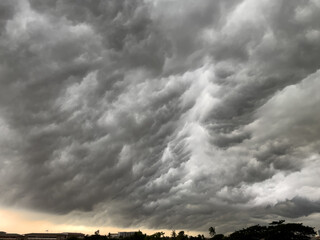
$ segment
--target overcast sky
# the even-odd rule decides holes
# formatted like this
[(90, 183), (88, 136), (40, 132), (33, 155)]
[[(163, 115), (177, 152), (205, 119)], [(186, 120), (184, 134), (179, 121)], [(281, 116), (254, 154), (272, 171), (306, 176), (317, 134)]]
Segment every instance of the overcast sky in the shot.
[(219, 232), (232, 231), (247, 224), (263, 223), (278, 219), (302, 220), (317, 228), (320, 217), (320, 96), (320, 2), (316, 0), (106, 0), (31, 0), (27, 1), (3, 0), (0, 4), (0, 201), (1, 209), (20, 209), (48, 214), (53, 222), (57, 219), (78, 225), (158, 229), (181, 229), (206, 232), (209, 226), (216, 226)]

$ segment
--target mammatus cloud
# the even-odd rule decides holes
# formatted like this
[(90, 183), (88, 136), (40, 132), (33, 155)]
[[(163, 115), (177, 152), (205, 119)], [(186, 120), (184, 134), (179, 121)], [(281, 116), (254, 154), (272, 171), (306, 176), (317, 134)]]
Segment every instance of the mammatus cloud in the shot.
[(320, 98), (316, 92), (319, 88), (320, 8), (318, 1), (257, 1), (253, 0), (235, 1), (150, 1), (96, 1), (84, 1), (80, 4), (76, 1), (13, 1), (0, 2), (1, 57), (0, 74), (0, 178), (1, 203), (57, 214), (65, 214), (76, 221), (122, 226), (142, 226), (150, 228), (181, 228), (204, 230), (211, 224), (227, 231), (246, 222), (261, 222), (280, 217), (297, 218), (319, 212), (319, 129)]

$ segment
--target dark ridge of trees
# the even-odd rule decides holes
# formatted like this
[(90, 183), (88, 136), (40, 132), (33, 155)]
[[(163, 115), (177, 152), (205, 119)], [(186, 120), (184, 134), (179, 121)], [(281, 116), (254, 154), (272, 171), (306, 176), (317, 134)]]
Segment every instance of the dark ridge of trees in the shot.
[[(313, 228), (308, 226), (305, 226), (301, 223), (288, 223), (284, 224), (284, 219), (279, 221), (270, 223), (269, 226), (264, 226), (256, 225), (236, 231), (228, 236), (219, 236), (219, 239), (228, 240), (307, 240), (312, 239), (310, 238), (316, 234)], [(211, 239), (218, 240), (214, 237)]]
[[(208, 229), (210, 237), (210, 240), (308, 240), (316, 234), (313, 228), (308, 226), (305, 226), (301, 223), (287, 223), (283, 220), (278, 221), (274, 221), (270, 223), (266, 226), (256, 225), (245, 228), (234, 232), (228, 236), (221, 234), (217, 234), (214, 227), (211, 227)], [(111, 238), (110, 236), (102, 235), (96, 233), (90, 236), (86, 235), (84, 240), (111, 240), (109, 239), (118, 240), (205, 240), (204, 235), (192, 236), (187, 236), (183, 230), (177, 233), (173, 230), (170, 237), (168, 236), (164, 236), (164, 232), (157, 232), (151, 235), (143, 234), (140, 230), (131, 236), (122, 238)], [(74, 239), (67, 239), (70, 240), (76, 240)]]

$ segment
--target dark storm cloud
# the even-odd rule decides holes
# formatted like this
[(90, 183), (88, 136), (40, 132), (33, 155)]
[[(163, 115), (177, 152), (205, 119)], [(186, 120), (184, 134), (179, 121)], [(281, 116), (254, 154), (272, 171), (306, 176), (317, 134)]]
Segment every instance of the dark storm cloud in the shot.
[(291, 200), (286, 200), (288, 201), (277, 203), (274, 207), (274, 212), (277, 214), (281, 213), (280, 214), (285, 217), (290, 218), (296, 218), (298, 217), (307, 216), (312, 213), (320, 211), (320, 204), (317, 200), (317, 202), (306, 199), (300, 197), (296, 197)]
[(0, 7), (1, 50), (0, 115), (0, 127), (2, 134), (0, 138), (0, 175), (3, 180), (0, 186), (2, 204), (19, 206), (57, 214), (66, 214), (74, 221), (121, 226), (141, 226), (155, 228), (174, 228), (205, 229), (212, 224), (226, 231), (234, 230), (225, 225), (240, 226), (245, 222), (270, 221), (269, 216), (295, 218), (318, 212), (319, 186), (316, 172), (319, 168), (319, 99), (317, 92), (319, 88), (319, 4), (315, 1), (137, 1), (60, 1), (31, 1), (2, 1)]

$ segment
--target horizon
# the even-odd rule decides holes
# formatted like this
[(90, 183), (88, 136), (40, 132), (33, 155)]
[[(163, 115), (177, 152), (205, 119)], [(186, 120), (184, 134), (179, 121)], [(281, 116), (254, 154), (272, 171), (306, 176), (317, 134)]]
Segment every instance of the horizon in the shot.
[[(0, 226), (4, 226), (6, 228), (0, 228), (0, 231), (3, 231), (7, 233), (15, 233), (19, 234), (36, 233), (55, 233), (74, 232), (83, 233), (87, 235), (94, 235), (95, 231), (99, 230), (100, 235), (108, 235), (108, 233), (116, 233), (124, 231), (124, 232), (139, 231), (148, 235), (151, 235), (157, 232), (165, 232), (165, 236), (170, 236), (173, 230), (177, 233), (180, 231), (185, 231), (186, 234), (190, 236), (204, 235), (207, 239), (209, 237), (209, 233), (208, 229), (205, 231), (191, 231), (184, 229), (162, 229), (132, 228), (107, 227), (103, 226), (90, 226), (80, 225), (56, 224), (49, 221), (50, 217), (43, 213), (38, 212), (30, 212), (22, 209), (18, 210), (8, 210), (4, 211), (0, 209)], [(309, 226), (313, 227), (317, 234), (320, 229), (320, 224), (313, 225), (305, 224), (305, 222), (309, 223), (308, 220), (302, 221), (296, 221), (295, 222), (293, 218), (292, 221), (286, 219), (286, 223), (302, 223)], [(227, 235), (243, 228), (234, 229), (233, 231), (225, 232), (220, 232), (219, 227), (215, 227), (218, 234), (225, 234)], [(266, 226), (271, 223), (268, 221), (266, 222), (260, 222), (259, 225)], [(254, 223), (249, 224), (247, 223), (242, 226), (247, 227), (255, 225)], [(25, 227), (22, 229), (17, 228), (17, 222), (21, 226)], [(42, 220), (48, 218), (46, 222)], [(40, 232), (40, 228), (45, 229)], [(6, 231), (7, 228), (10, 231)], [(28, 231), (32, 229), (34, 231)]]
[[(45, 221), (41, 220), (46, 218), (43, 213), (30, 213), (25, 210), (15, 211), (13, 210), (12, 212), (8, 210), (4, 211), (0, 209), (0, 231), (3, 231), (7, 233), (16, 233), (20, 234), (35, 233), (54, 233), (73, 232), (77, 232), (92, 235), (95, 231), (99, 230), (101, 235), (108, 235), (108, 233), (116, 233), (124, 231), (130, 232), (131, 231), (141, 231), (146, 234), (150, 235), (156, 232), (162, 231), (166, 233), (166, 236), (170, 236), (172, 230), (178, 231), (182, 231), (183, 229), (157, 229), (135, 228), (106, 227), (104, 226), (92, 226), (64, 224), (56, 224), (49, 221), (50, 220)], [(208, 235), (208, 231), (204, 233), (195, 231), (188, 231), (184, 230), (188, 235), (196, 236), (200, 234)], [(24, 226), (23, 229), (17, 227), (17, 225)], [(21, 211), (24, 214), (20, 215)]]
[(17, 226), (17, 232), (35, 228), (46, 230), (73, 229), (88, 232), (99, 229), (103, 232), (115, 229), (139, 229), (149, 232), (180, 230), (208, 235), (208, 228), (214, 226), (219, 233), (227, 233), (252, 225), (285, 219), (289, 222), (300, 222), (319, 230), (320, 214), (320, 18), (320, 2), (316, 0), (229, 0), (84, 0), (80, 3), (76, 0), (2, 0), (0, 6), (0, 229), (12, 229)]
[[(164, 233), (163, 237), (172, 237), (172, 231), (174, 231), (178, 234), (181, 230), (182, 231), (189, 237), (195, 237), (201, 235), (205, 237), (207, 239), (213, 238), (209, 235), (211, 234), (204, 234), (200, 232), (195, 232), (185, 231), (182, 229), (177, 229), (169, 230), (169, 234), (165, 234), (168, 233), (163, 231), (165, 229), (161, 229), (157, 231), (143, 230), (133, 230), (114, 228), (112, 232), (108, 231), (107, 233), (104, 233), (105, 229), (102, 227), (102, 231), (99, 230), (101, 229), (95, 230), (93, 231), (94, 228), (91, 229), (91, 232), (75, 231), (62, 231), (63, 227), (58, 231), (54, 231), (52, 232), (48, 230), (42, 231), (19, 232), (13, 232), (15, 231), (7, 232), (2, 230), (4, 229), (0, 229), (0, 232), (4, 232), (7, 234), (18, 234), (22, 235), (33, 234), (33, 233), (38, 234), (53, 234), (74, 233), (80, 233), (85, 235), (86, 236), (92, 236), (96, 235), (96, 231), (99, 231), (98, 235), (103, 236), (107, 236), (110, 234), (118, 233), (123, 232), (139, 232), (139, 231), (148, 236), (150, 236), (158, 232), (162, 232)], [(319, 236), (320, 229), (316, 229), (315, 227), (311, 227), (313, 228), (315, 232), (315, 236)], [(255, 224), (258, 226), (270, 226), (273, 224), (269, 223), (265, 223), (267, 224)], [(233, 233), (233, 232), (229, 232), (227, 233), (222, 233), (223, 235), (228, 236)], [(282, 221), (286, 224), (291, 224), (291, 223), (284, 220)], [(248, 225), (245, 227), (246, 228), (250, 227), (255, 225)], [(245, 229), (243, 228), (241, 229), (236, 229), (234, 232), (240, 230)], [(209, 228), (207, 232), (211, 232)], [(217, 232), (216, 232), (215, 234), (222, 234)], [(0, 218), (1, 216), (1, 211), (0, 213)], [(304, 225), (308, 227), (310, 226)], [(168, 231), (168, 229), (165, 230)]]

